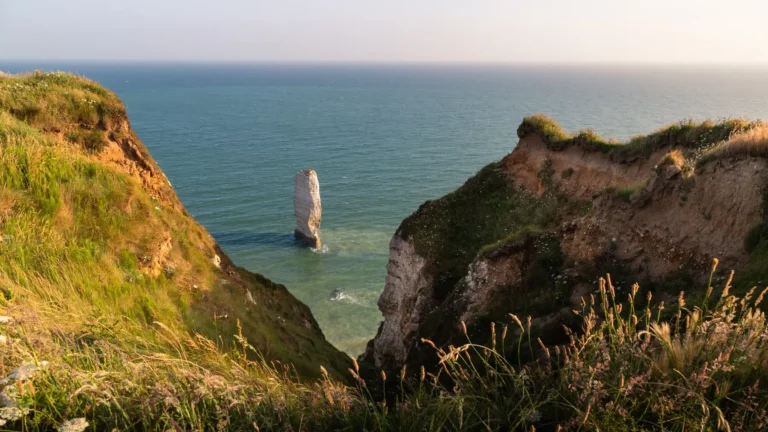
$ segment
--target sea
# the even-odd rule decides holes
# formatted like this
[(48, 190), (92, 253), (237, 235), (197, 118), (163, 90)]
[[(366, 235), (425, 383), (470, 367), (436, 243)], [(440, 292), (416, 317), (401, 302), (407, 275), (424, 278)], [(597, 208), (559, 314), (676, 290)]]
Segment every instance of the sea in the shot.
[[(166, 174), (189, 212), (210, 232), (235, 263), (279, 282), (310, 307), (329, 342), (351, 355), (360, 354), (383, 320), (376, 304), (385, 282), (389, 241), (402, 220), (426, 200), (435, 199), (457, 188), (480, 168), (512, 151), (517, 141), (516, 128), (524, 116), (544, 112), (570, 131), (591, 127), (603, 136), (625, 139), (683, 119), (703, 120), (736, 117), (768, 120), (768, 67), (658, 66), (618, 65), (260, 64), (0, 62), (0, 71), (19, 72), (37, 69), (69, 71), (95, 79), (118, 94), (127, 107), (132, 126)], [(307, 249), (294, 241), (293, 178), (297, 171), (309, 168), (318, 171), (323, 211), (320, 249)]]

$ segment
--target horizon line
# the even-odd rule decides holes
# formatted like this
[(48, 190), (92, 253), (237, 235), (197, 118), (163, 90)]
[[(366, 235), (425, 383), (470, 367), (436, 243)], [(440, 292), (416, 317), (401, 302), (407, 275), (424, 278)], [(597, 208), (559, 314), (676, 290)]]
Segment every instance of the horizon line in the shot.
[(179, 59), (175, 60), (157, 59), (50, 59), (17, 58), (5, 59), (0, 58), (0, 68), (3, 63), (51, 63), (74, 64), (151, 64), (172, 65), (176, 64), (211, 65), (326, 65), (353, 66), (676, 66), (699, 67), (768, 67), (768, 62), (674, 62), (652, 61), (585, 61), (581, 62), (571, 61), (481, 61), (441, 60), (430, 61), (424, 60), (290, 60), (193, 59)]

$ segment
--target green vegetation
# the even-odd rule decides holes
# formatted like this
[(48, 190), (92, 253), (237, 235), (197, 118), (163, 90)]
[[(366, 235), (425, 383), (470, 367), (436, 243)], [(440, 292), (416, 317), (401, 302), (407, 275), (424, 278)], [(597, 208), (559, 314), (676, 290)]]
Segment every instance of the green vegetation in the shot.
[[(574, 145), (584, 150), (606, 153), (617, 159), (637, 157), (648, 157), (656, 150), (667, 147), (679, 147), (689, 151), (704, 150), (737, 136), (764, 127), (761, 122), (750, 122), (740, 119), (728, 119), (717, 123), (710, 121), (699, 123), (688, 120), (673, 124), (648, 135), (637, 136), (624, 143), (604, 139), (591, 130), (585, 130), (575, 134), (568, 133), (552, 119), (541, 114), (524, 118), (516, 133), (521, 138), (531, 133), (537, 133), (551, 150), (561, 150)], [(729, 151), (743, 152), (750, 147), (754, 152), (755, 146), (738, 145)]]
[(768, 124), (760, 123), (760, 124), (748, 130), (733, 136), (728, 140), (717, 144), (703, 152), (697, 161), (699, 166), (703, 165), (713, 160), (735, 158), (743, 156), (768, 157)]
[[(27, 361), (27, 376), (1, 389), (8, 402), (0, 410), (0, 417), (10, 429), (49, 430), (67, 420), (87, 421), (94, 430), (310, 430), (527, 431), (606, 431), (763, 430), (768, 424), (768, 367), (768, 326), (760, 309), (764, 292), (755, 299), (752, 291), (741, 299), (729, 294), (728, 287), (697, 305), (688, 305), (681, 294), (676, 304), (653, 306), (631, 289), (628, 302), (620, 303), (610, 279), (601, 281), (597, 302), (587, 300), (580, 312), (583, 328), (562, 345), (546, 346), (531, 336), (530, 322), (512, 315), (490, 327), (487, 345), (477, 344), (468, 335), (465, 344), (432, 351), (442, 367), (433, 374), (419, 368), (364, 381), (356, 365), (347, 372), (357, 381), (351, 387), (328, 377), (307, 384), (296, 380), (286, 367), (248, 356), (256, 351), (240, 333), (237, 345), (226, 351), (209, 339), (159, 326), (144, 335), (134, 335), (129, 321), (101, 319), (83, 333), (57, 333), (56, 344), (42, 342), (37, 335), (29, 335), (23, 322), (2, 325), (0, 332), (12, 342), (0, 354), (3, 364)], [(524, 365), (515, 360), (522, 349), (539, 360)], [(670, 320), (659, 319), (667, 309), (672, 311)]]
[[(145, 149), (130, 131), (123, 106), (113, 94), (86, 79), (58, 73), (0, 77), (0, 298), (0, 315), (12, 316), (19, 324), (17, 341), (7, 348), (0, 369), (0, 379), (25, 362), (46, 360), (75, 374), (89, 373), (90, 362), (109, 363), (94, 346), (112, 348), (138, 359), (150, 359), (151, 368), (163, 363), (184, 361), (184, 353), (158, 329), (169, 329), (179, 337), (209, 340), (218, 351), (219, 361), (225, 361), (240, 332), (259, 351), (249, 356), (290, 365), (291, 376), (320, 377), (318, 363), (322, 363), (339, 378), (347, 368), (348, 358), (325, 341), (307, 307), (291, 296), (284, 287), (233, 266), (221, 253), (208, 233), (186, 214), (159, 170), (142, 178), (139, 169), (157, 169)], [(67, 417), (70, 407), (51, 407), (50, 416)], [(115, 137), (127, 140), (132, 153), (124, 153)], [(222, 257), (222, 271), (213, 264), (216, 254)]]
[[(89, 430), (258, 430), (262, 431), (367, 430), (535, 430), (761, 430), (767, 428), (768, 380), (768, 326), (752, 291), (739, 300), (724, 289), (716, 299), (709, 290), (698, 306), (686, 305), (683, 296), (672, 307), (637, 298), (637, 287), (620, 303), (609, 279), (602, 282), (597, 304), (588, 298), (579, 314), (584, 324), (579, 332), (565, 331), (560, 338), (571, 343), (549, 347), (538, 341), (530, 323), (506, 314), (500, 301), (488, 334), (467, 336), (466, 343), (429, 352), (439, 365), (436, 370), (414, 368), (393, 376), (364, 374), (324, 340), (308, 310), (281, 286), (232, 265), (202, 228), (186, 214), (168, 185), (137, 176), (135, 170), (155, 164), (129, 129), (124, 109), (115, 96), (91, 81), (68, 74), (0, 75), (0, 429), (39, 431), (89, 424)], [(528, 260), (524, 283), (552, 294), (542, 305), (519, 293), (517, 310), (558, 307), (569, 290), (551, 276), (564, 264), (559, 239), (549, 230), (569, 215), (582, 213), (586, 205), (558, 195), (553, 167), (545, 163), (538, 174), (545, 191), (539, 196), (520, 190), (506, 178), (499, 162), (489, 165), (452, 194), (424, 205), (399, 228), (433, 264), (440, 295), (448, 296), (476, 256), (524, 252)], [(754, 265), (768, 265), (767, 230), (762, 223), (748, 239)], [(766, 273), (751, 267), (735, 281), (749, 282)], [(121, 166), (115, 154), (129, 158), (134, 170)], [(601, 142), (594, 134), (583, 133), (579, 142)], [(441, 315), (443, 325), (456, 326), (455, 316)], [(217, 253), (222, 258), (221, 270), (212, 262)]]
[[(550, 189), (540, 197), (517, 188), (504, 174), (500, 163), (492, 163), (482, 169), (457, 190), (437, 200), (425, 203), (402, 223), (398, 233), (405, 238), (412, 239), (419, 254), (430, 258), (436, 277), (436, 285), (440, 301), (451, 292), (460, 278), (466, 275), (467, 268), (482, 248), (513, 236), (525, 228), (536, 230), (556, 223), (566, 214), (580, 212), (581, 203), (571, 201)], [(553, 170), (546, 165), (539, 174), (543, 183), (552, 184)]]

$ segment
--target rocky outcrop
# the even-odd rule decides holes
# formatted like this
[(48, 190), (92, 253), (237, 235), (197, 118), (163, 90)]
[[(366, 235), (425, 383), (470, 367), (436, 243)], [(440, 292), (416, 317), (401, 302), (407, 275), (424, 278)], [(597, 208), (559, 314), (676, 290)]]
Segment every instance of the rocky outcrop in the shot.
[(315, 170), (306, 169), (299, 172), (295, 175), (294, 208), (296, 222), (295, 237), (303, 242), (307, 245), (314, 248), (319, 248), (321, 245), (319, 230), (322, 216), (322, 212), (319, 183)]
[[(639, 282), (644, 287), (674, 296), (680, 290), (692, 291), (703, 289), (713, 257), (720, 259), (720, 277), (732, 269), (768, 278), (768, 270), (753, 264), (747, 243), (761, 240), (758, 228), (763, 226), (767, 159), (753, 156), (707, 160), (696, 167), (696, 146), (672, 138), (665, 143), (663, 130), (653, 137), (662, 141), (639, 152), (611, 153), (610, 149), (573, 145), (549, 146), (538, 133), (524, 133), (514, 151), (497, 164), (489, 166), (456, 191), (440, 199), (428, 202), (403, 222), (391, 241), (386, 285), (378, 304), (385, 319), (363, 358), (386, 370), (428, 362), (435, 354), (428, 355), (420, 341), (423, 337), (442, 347), (466, 342), (460, 323), (465, 321), (471, 333), (492, 323), (511, 324), (508, 312), (532, 317), (532, 328), (544, 338), (560, 338), (561, 326), (573, 319), (572, 309), (595, 288), (596, 278), (610, 272), (620, 288)], [(491, 168), (502, 181), (481, 180)], [(471, 259), (456, 259), (461, 254)]]
[(432, 277), (426, 266), (427, 260), (417, 254), (412, 243), (395, 235), (390, 244), (390, 253), (384, 290), (378, 302), (379, 308), (387, 319), (382, 325), (371, 352), (378, 367), (391, 364), (401, 364), (405, 361), (423, 316), (435, 306)]

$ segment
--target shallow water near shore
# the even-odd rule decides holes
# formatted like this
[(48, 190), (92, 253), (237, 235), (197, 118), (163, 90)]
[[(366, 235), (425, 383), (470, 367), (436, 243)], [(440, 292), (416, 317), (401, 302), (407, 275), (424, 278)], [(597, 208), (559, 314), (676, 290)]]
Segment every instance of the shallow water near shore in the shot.
[[(511, 152), (516, 141), (516, 128), (523, 116), (541, 112), (552, 116), (567, 129), (593, 128), (602, 135), (621, 139), (651, 131), (675, 120), (731, 117), (768, 118), (768, 69), (665, 67), (421, 66), (286, 65), (96, 64), (0, 63), (0, 70), (15, 72), (40, 68), (72, 71), (93, 78), (116, 92), (127, 105), (132, 125), (167, 175), (189, 212), (203, 224), (236, 263), (285, 285), (311, 308), (329, 341), (352, 355), (360, 354), (382, 320), (375, 303), (384, 286), (389, 240), (401, 221), (428, 199), (435, 199), (459, 186), (481, 167)], [(293, 175), (305, 167), (317, 170), (323, 204), (322, 249), (304, 249), (293, 238)]]

